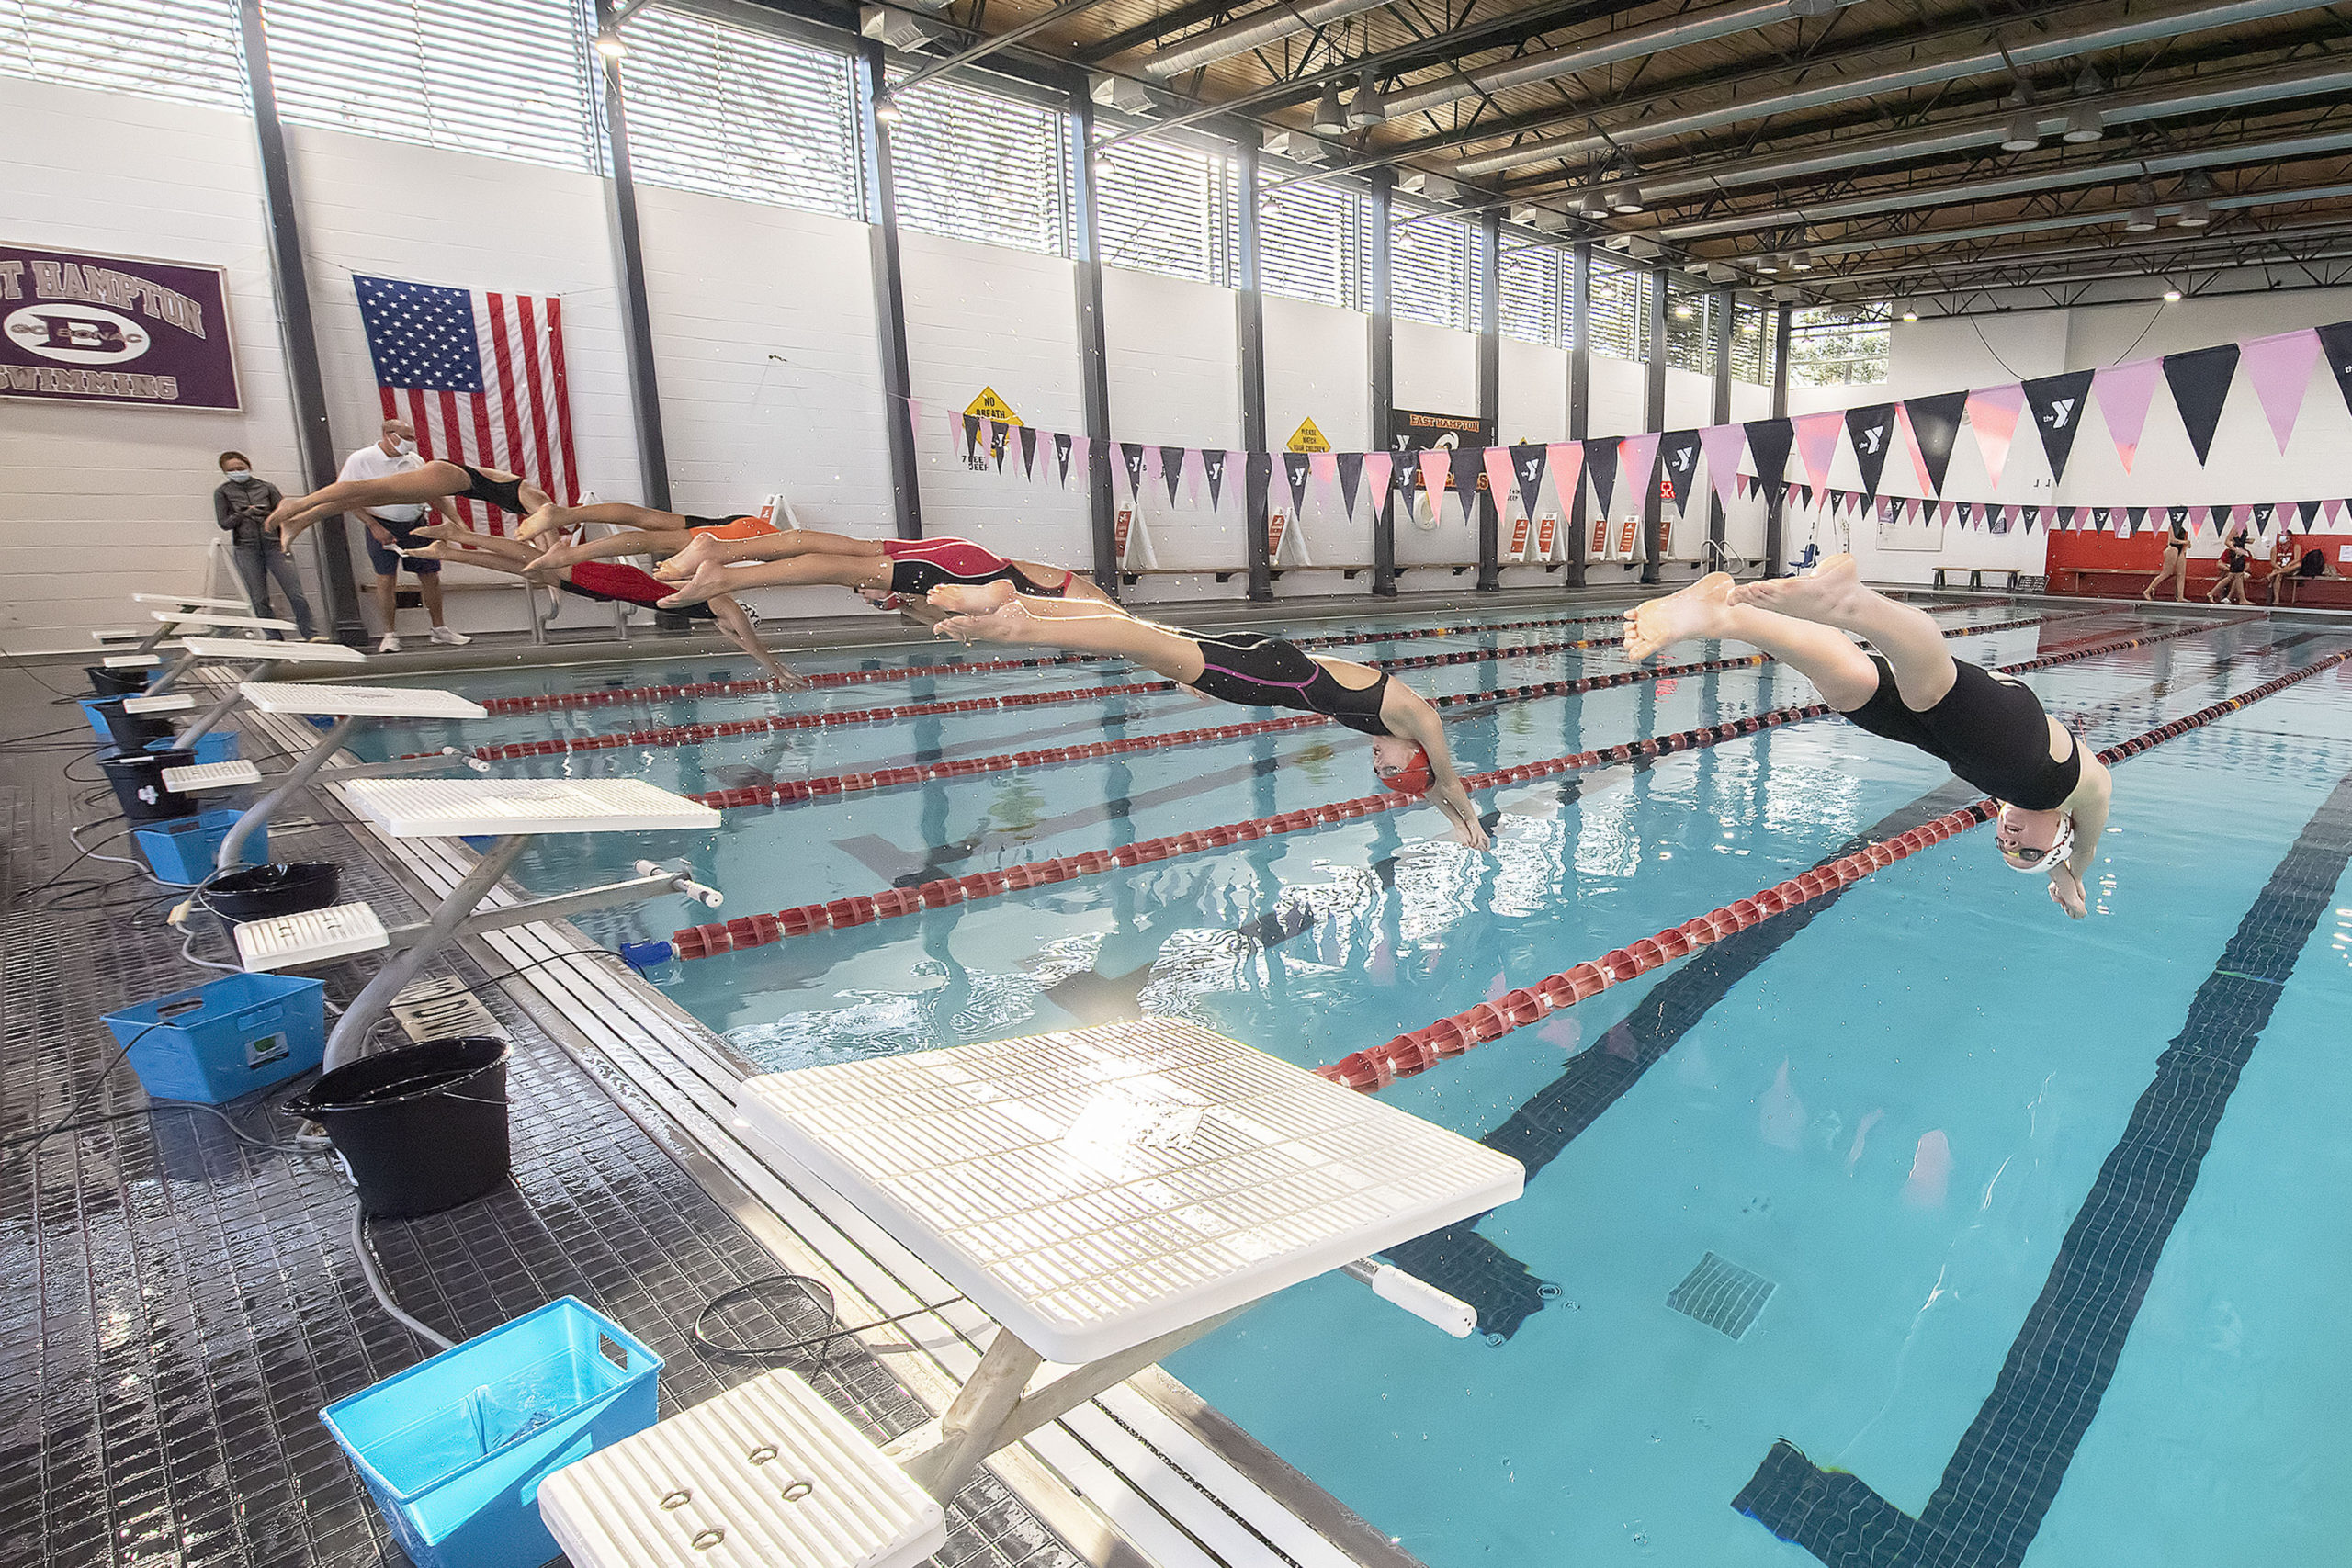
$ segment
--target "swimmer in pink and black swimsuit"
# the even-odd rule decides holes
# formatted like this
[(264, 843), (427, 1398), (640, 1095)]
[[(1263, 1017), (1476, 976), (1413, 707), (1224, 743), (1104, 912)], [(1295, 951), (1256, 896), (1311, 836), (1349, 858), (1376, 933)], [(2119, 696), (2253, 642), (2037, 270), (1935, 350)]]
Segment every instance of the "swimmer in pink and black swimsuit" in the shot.
[(701, 533), (656, 570), (658, 575), (679, 585), (664, 608), (694, 604), (715, 593), (764, 586), (840, 585), (857, 591), (878, 607), (905, 610), (920, 618), (934, 619), (923, 599), (933, 587), (1007, 583), (1014, 592), (1034, 598), (1088, 600), (1109, 605), (1110, 599), (1087, 580), (1068, 570), (1004, 558), (972, 542), (957, 538), (871, 540), (803, 529), (751, 538), (729, 538)]

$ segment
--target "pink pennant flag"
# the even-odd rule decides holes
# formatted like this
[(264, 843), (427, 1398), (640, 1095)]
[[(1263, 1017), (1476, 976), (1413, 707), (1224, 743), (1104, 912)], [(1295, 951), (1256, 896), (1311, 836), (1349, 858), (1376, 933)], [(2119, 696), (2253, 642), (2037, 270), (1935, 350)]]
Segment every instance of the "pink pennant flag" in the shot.
[(1485, 448), (1483, 455), (1483, 466), (1498, 523), (1506, 511), (1508, 500), (1514, 494), (1515, 472), (1514, 460), (1509, 446), (1497, 446)]
[(951, 406), (942, 411), (942, 418), (951, 452), (959, 452), (964, 432), (962, 416)]
[[(1432, 519), (1442, 519), (1450, 467), (1451, 453), (1442, 448), (1430, 448), (1420, 453), (1418, 459)], [(1464, 516), (1468, 515), (1468, 498), (1464, 498)]]
[(2189, 509), (2189, 522), (2192, 534), (2205, 527), (2211, 520), (2211, 508), (2201, 505), (2192, 505)]
[(1182, 458), (1182, 476), (1185, 496), (1189, 504), (1196, 508), (1201, 504), (1202, 489), (1205, 479), (1204, 459), (1201, 448), (1186, 448)]
[(1657, 451), (1663, 433), (1652, 432), (1622, 438), (1619, 453), (1619, 479), (1622, 491), (1644, 506), (1645, 514), (1651, 487), (1656, 481), (1655, 467)]
[(1583, 444), (1579, 442), (1550, 444), (1547, 449), (1547, 468), (1557, 502), (1565, 518), (1573, 510), (1583, 475)]
[(2248, 503), (2238, 503), (2230, 511), (2230, 520), (2235, 528), (2245, 528), (2252, 522), (2252, 506)]
[(1739, 475), (1738, 466), (1746, 446), (1745, 426), (1736, 423), (1701, 429), (1699, 433), (1702, 449), (1708, 467), (1710, 481), (1717, 496), (1728, 506), (1736, 498)]
[[(1144, 448), (1143, 472), (1145, 494), (1161, 494), (1164, 485), (1164, 467), (1160, 446), (1148, 444)], [(1139, 509), (1141, 497), (1137, 497), (1136, 502)]]
[[(1394, 457), (1384, 451), (1364, 454), (1362, 470), (1363, 488), (1371, 500), (1371, 506), (1375, 516), (1385, 503), (1394, 475)], [(1335, 456), (1319, 455), (1310, 459), (1310, 466), (1317, 477), (1336, 488), (1339, 464)]]
[(2321, 347), (2316, 330), (2306, 328), (2241, 342), (2239, 369), (2251, 380), (2269, 423), (2280, 453), (2284, 453), (2296, 423)]
[(2345, 501), (2340, 498), (2329, 498), (2322, 502), (2322, 513), (2331, 529), (2340, 519), (2345, 508)]
[(1835, 456), (1838, 436), (1844, 430), (1846, 422), (1844, 411), (1834, 410), (1795, 416), (1793, 423), (1799, 453), (1812, 487), (1818, 490), (1826, 487), (1827, 474)]
[[(1312, 479), (1322, 486), (1326, 496), (1335, 505), (1344, 499), (1340, 494), (1338, 482), (1339, 473), (1338, 459), (1336, 454), (1319, 453), (1309, 456), (1309, 469)], [(1368, 456), (1366, 461), (1368, 473), (1371, 459)], [(1300, 504), (1305, 504), (1302, 497)]]
[(2007, 386), (1972, 390), (1966, 403), (1966, 415), (1975, 434), (1993, 488), (1999, 489), (2024, 398), (2022, 387), (2014, 383)]
[(2155, 388), (2162, 379), (2162, 362), (2159, 357), (2124, 363), (2096, 371), (2092, 388), (2125, 471), (2131, 472)]
[[(1071, 475), (1081, 476), (1080, 482), (1091, 483), (1091, 438), (1083, 435), (1072, 435), (1069, 439), (1069, 471)], [(1114, 463), (1114, 469), (1121, 466)]]
[(910, 439), (919, 445), (922, 422), (924, 411), (922, 400), (910, 397), (906, 400), (910, 435)]
[[(1246, 511), (1248, 504), (1248, 453), (1238, 449), (1227, 449), (1224, 454), (1225, 467), (1222, 489), (1225, 494), (1232, 498), (1234, 504)], [(1290, 515), (1296, 516), (1295, 505), (1287, 510)], [(1277, 468), (1281, 467), (1278, 460), (1273, 466)]]

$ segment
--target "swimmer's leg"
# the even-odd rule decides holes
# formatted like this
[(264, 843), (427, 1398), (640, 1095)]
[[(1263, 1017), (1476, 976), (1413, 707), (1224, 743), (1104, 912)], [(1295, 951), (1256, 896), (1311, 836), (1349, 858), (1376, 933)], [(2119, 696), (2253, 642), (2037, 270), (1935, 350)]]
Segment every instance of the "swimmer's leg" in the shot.
[(1717, 638), (1747, 643), (1784, 662), (1813, 682), (1826, 702), (1842, 712), (1861, 707), (1877, 689), (1877, 668), (1849, 638), (1831, 627), (1731, 602), (1734, 579), (1715, 571), (1671, 595), (1648, 600), (1626, 613), (1625, 646), (1630, 658), (1644, 660), (1683, 639)]
[(682, 534), (690, 526), (685, 515), (625, 503), (596, 503), (565, 508), (551, 502), (533, 513), (517, 529), (517, 536), (527, 540), (584, 523), (599, 523), (636, 530), (673, 531)]
[(880, 542), (800, 528), (743, 539), (724, 539), (707, 530), (698, 532), (655, 574), (681, 581), (707, 565), (758, 561), (779, 562), (814, 557), (865, 557), (888, 561)]
[[(1166, 627), (1136, 619), (1115, 608), (1009, 594), (1000, 604), (978, 613), (958, 614), (940, 623), (935, 632), (962, 640), (1048, 645), (1076, 651), (1109, 654), (1128, 659), (1184, 685), (1198, 682), (1205, 663), (1198, 642)], [(952, 608), (952, 603), (941, 595), (974, 593), (983, 591), (956, 586), (933, 589), (933, 604)]]
[(416, 553), (439, 560), (481, 566), (518, 573), (536, 561), (538, 554), (532, 547), (514, 539), (476, 532), (457, 525), (442, 524), (420, 528), (415, 532), (435, 541)]
[(626, 533), (616, 533), (566, 544), (555, 544), (539, 556), (533, 570), (542, 573), (586, 561), (634, 555), (669, 555), (678, 550), (687, 536), (684, 530), (641, 530)]
[(1808, 576), (1775, 579), (1741, 585), (1732, 594), (1733, 602), (1865, 637), (1892, 667), (1902, 703), (1915, 713), (1933, 708), (1951, 691), (1957, 670), (1941, 630), (1923, 611), (1890, 600), (1861, 584), (1854, 558), (1842, 554), (1831, 557)]
[[(821, 551), (762, 564), (729, 565), (724, 558), (703, 558), (697, 565), (691, 562), (692, 546), (660, 564), (654, 575), (678, 584), (678, 591), (662, 603), (664, 608), (705, 602), (715, 595), (753, 587), (835, 585), (858, 590), (888, 588), (894, 563), (881, 553), (850, 554)], [(696, 547), (710, 540), (707, 533), (694, 541)]]

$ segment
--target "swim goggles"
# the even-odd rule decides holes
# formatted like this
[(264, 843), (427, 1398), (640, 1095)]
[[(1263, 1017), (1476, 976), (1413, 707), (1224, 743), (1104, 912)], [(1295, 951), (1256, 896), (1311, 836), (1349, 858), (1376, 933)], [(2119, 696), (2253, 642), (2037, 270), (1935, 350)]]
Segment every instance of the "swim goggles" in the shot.
[(2007, 851), (2003, 852), (2003, 863), (2012, 870), (2024, 874), (2048, 874), (2064, 863), (2072, 849), (2075, 836), (2072, 816), (2062, 817), (2062, 824), (2056, 839), (2041, 859), (2030, 864), (2018, 864)]

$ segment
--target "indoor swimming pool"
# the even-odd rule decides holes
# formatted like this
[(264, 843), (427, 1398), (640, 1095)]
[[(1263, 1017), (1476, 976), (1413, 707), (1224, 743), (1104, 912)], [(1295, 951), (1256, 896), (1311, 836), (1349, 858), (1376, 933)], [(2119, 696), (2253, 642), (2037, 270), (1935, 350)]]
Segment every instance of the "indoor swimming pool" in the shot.
[[(1769, 1563), (1830, 1556), (1858, 1562), (2196, 1564), (2331, 1561), (2352, 1525), (2336, 1409), (2352, 1260), (2333, 1216), (2352, 1176), (2341, 1019), (2352, 1004), (2352, 664), (2339, 665), (2121, 761), (2087, 922), (2068, 923), (2035, 878), (2007, 874), (1984, 832), (1966, 833), (1384, 1090), (1383, 1099), (1523, 1161), (1526, 1196), (1390, 1258), (1479, 1309), (1479, 1333), (1452, 1341), (1334, 1275), (1286, 1291), (1168, 1359), (1167, 1370), (1431, 1568), (1484, 1563)], [(1185, 1018), (1306, 1066), (1329, 1064), (1967, 806), (1977, 796), (1932, 761), (1828, 716), (1491, 788), (1492, 855), (1455, 845), (1433, 807), (1385, 811), (654, 968), (650, 977), (761, 1072), (1154, 1014)], [(1363, 736), (1309, 725), (726, 809), (717, 834), (542, 840), (515, 874), (548, 888), (682, 854), (728, 897), (718, 917), (677, 898), (577, 921), (603, 943), (1267, 818), (1376, 793)], [(1117, 663), (1068, 663), (839, 683), (799, 694), (653, 695), (372, 732), (370, 755), (632, 733), (631, 744), (501, 765), (541, 776), (635, 776), (678, 792), (750, 791), (1264, 719), (1170, 689), (1084, 694), (1148, 679)], [(2127, 739), (2352, 648), (2352, 630), (2251, 617), (1985, 602), (1932, 606), (1958, 657), (1995, 666), (2058, 660), (2021, 677), (2098, 747)], [(1447, 731), (1464, 773), (1513, 767), (1813, 704), (1811, 685), (1770, 663), (1456, 705)], [(1623, 671), (1611, 621), (1521, 608), (1366, 620), (1332, 653), (1375, 661), (1464, 658), (1396, 671), (1426, 694), (1496, 693)], [(477, 700), (694, 685), (751, 674), (741, 657), (508, 669), (446, 682)], [(1032, 705), (681, 739), (677, 728), (1018, 694)], [(915, 643), (794, 660), (802, 672), (881, 671), (1006, 653)], [(1748, 652), (1692, 643), (1660, 662), (1700, 666)], [(1340, 623), (1266, 621), (1252, 627), (1329, 638)]]

